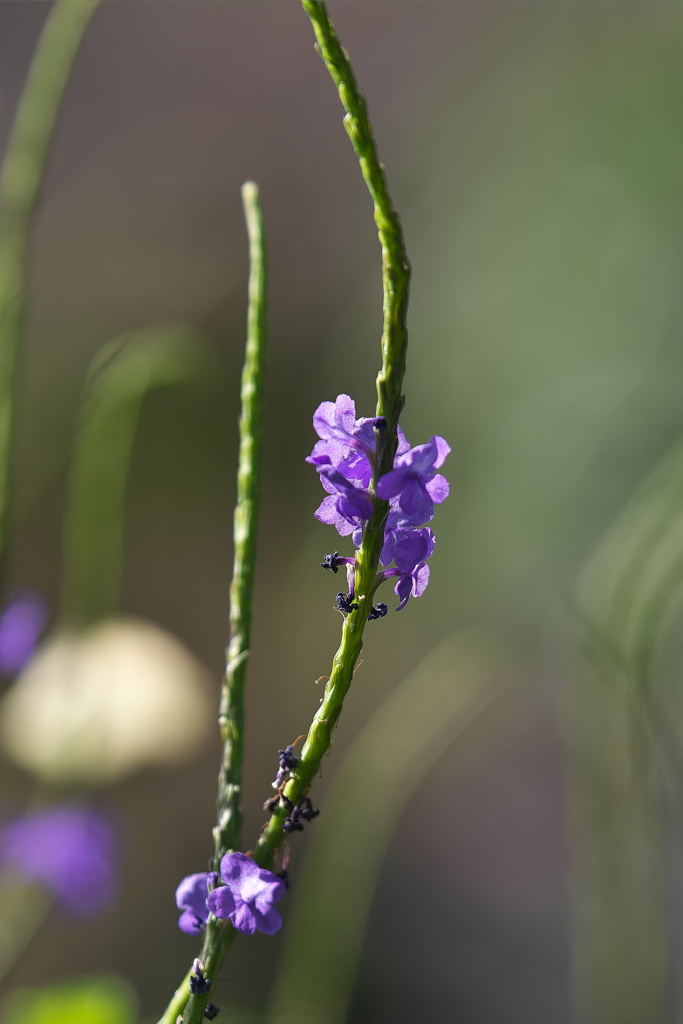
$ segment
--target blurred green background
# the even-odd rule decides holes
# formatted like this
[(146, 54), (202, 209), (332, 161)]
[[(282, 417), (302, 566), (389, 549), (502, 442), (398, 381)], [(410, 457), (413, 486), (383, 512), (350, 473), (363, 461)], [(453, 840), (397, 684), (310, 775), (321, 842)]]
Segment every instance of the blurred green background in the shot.
[[(329, 8), (365, 93), (414, 268), (404, 430), (414, 445), (438, 432), (450, 441), (451, 498), (437, 510), (432, 582), (424, 598), (369, 628), (363, 661), (317, 795), (324, 812), (327, 776), (371, 712), (440, 639), (462, 626), (484, 627), (512, 645), (510, 680), (520, 696), (483, 719), (444, 755), (410, 804), (385, 866), (372, 911), (351, 1019), (359, 1024), (455, 1019), (472, 1024), (563, 1024), (571, 1020), (570, 883), (564, 709), (574, 659), (569, 622), (577, 574), (632, 492), (683, 431), (680, 391), (683, 253), (682, 6), (641, 2), (383, 2), (331, 2)], [(347, 391), (365, 416), (373, 409), (381, 309), (379, 255), (370, 204), (342, 124), (336, 93), (314, 51), (308, 22), (295, 1), (103, 3), (88, 29), (63, 108), (32, 243), (28, 336), (22, 360), (18, 524), (11, 562), (12, 582), (38, 587), (58, 607), (65, 472), (79, 393), (90, 357), (113, 335), (160, 321), (184, 320), (206, 332), (213, 370), (202, 379), (146, 398), (135, 449), (128, 506), (122, 608), (175, 632), (220, 679), (227, 628), (239, 373), (243, 349), (247, 261), (239, 188), (250, 177), (261, 186), (269, 239), (271, 283), (264, 489), (248, 710), (245, 836), (258, 834), (277, 750), (304, 731), (319, 699), (313, 680), (327, 670), (339, 633), (334, 582), (317, 565), (340, 542), (311, 515), (319, 500), (319, 481), (303, 460), (314, 440), (310, 416), (318, 403)], [(107, 915), (88, 925), (54, 917), (12, 974), (12, 986), (47, 984), (101, 969), (126, 976), (139, 994), (141, 1019), (156, 1019), (196, 949), (177, 929), (172, 890), (184, 874), (204, 868), (209, 852), (219, 745), (215, 736), (197, 758), (177, 769), (144, 771), (107, 790), (107, 802), (122, 833), (122, 899)], [(49, 3), (8, 0), (0, 5), (0, 132), (5, 137)], [(262, 1009), (279, 942), (259, 935), (236, 946), (222, 972), (224, 1000), (255, 1014)], [(18, 805), (30, 788), (27, 777), (3, 763), (2, 793)], [(293, 841), (295, 867), (309, 834)]]

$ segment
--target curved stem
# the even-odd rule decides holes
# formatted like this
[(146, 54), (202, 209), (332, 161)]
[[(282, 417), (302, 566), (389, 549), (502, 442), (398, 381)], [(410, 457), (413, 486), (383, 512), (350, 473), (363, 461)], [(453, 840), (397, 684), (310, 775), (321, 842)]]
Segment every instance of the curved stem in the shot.
[[(345, 114), (344, 123), (359, 161), (362, 174), (371, 195), (382, 253), (383, 306), (382, 365), (377, 380), (377, 415), (386, 418), (388, 428), (376, 431), (376, 469), (371, 489), (373, 493), (377, 478), (392, 469), (397, 445), (397, 423), (404, 401), (402, 390), (408, 337), (406, 320), (409, 292), (410, 268), (400, 223), (390, 198), (383, 166), (379, 160), (364, 98), (360, 95), (347, 52), (340, 45), (324, 4), (315, 0), (303, 0), (303, 6), (312, 23), (319, 51), (337, 88)], [(364, 629), (372, 604), (389, 503), (373, 497), (374, 511), (365, 528), (362, 543), (356, 553), (354, 602), (359, 606), (345, 618), (340, 645), (336, 653), (322, 703), (315, 715), (304, 744), (300, 760), (284, 790), (286, 798), (295, 804), (305, 795), (328, 749), (362, 648)], [(269, 866), (284, 837), (282, 825), (288, 809), (281, 802), (259, 840), (255, 858), (260, 865)]]

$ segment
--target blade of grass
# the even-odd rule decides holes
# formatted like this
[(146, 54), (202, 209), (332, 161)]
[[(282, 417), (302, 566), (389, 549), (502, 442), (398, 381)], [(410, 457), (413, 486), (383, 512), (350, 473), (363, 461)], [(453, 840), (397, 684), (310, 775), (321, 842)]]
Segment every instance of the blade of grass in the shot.
[(13, 472), (13, 444), (17, 359), (25, 322), (27, 259), (30, 234), (48, 159), (49, 151), (61, 105), (82, 37), (98, 5), (98, 0), (58, 0), (49, 12), (30, 66), (28, 76), (15, 116), (0, 175), (0, 577), (4, 573), (11, 511), (10, 500)]

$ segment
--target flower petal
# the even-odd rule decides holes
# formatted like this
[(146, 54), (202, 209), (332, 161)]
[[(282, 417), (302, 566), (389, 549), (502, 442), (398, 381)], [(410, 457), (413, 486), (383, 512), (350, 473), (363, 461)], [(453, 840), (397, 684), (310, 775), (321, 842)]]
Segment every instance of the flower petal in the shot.
[(425, 485), (425, 489), (434, 503), (438, 504), (442, 502), (448, 497), (450, 489), (448, 480), (442, 474), (436, 474), (433, 478), (427, 481)]
[(355, 402), (347, 395), (343, 394), (338, 396), (335, 402), (322, 402), (313, 414), (313, 425), (320, 438), (324, 440), (343, 440), (351, 436), (356, 424), (355, 411)]
[(341, 536), (347, 536), (360, 526), (357, 522), (356, 524), (351, 523), (337, 511), (336, 502), (336, 495), (328, 495), (322, 502), (314, 514), (317, 519), (327, 525), (334, 525)]
[(437, 469), (442, 466), (446, 458), (451, 451), (451, 448), (442, 436), (434, 435), (431, 440), (435, 443), (437, 451), (437, 456), (433, 467)]
[(263, 874), (270, 877), (262, 878), (261, 883), (261, 889), (257, 894), (254, 902), (257, 909), (262, 913), (266, 913), (271, 905), (281, 899), (285, 892), (285, 885), (283, 881), (275, 876), (270, 872), (264, 870)]
[(430, 568), (428, 564), (423, 564), (415, 568), (412, 574), (412, 587), (411, 596), (418, 597), (422, 595), (426, 589), (428, 585), (430, 577)]
[(376, 490), (377, 496), (383, 500), (387, 500), (392, 497), (401, 493), (410, 477), (407, 469), (400, 467), (392, 470), (380, 477), (377, 483)]
[(208, 909), (217, 917), (223, 919), (227, 919), (236, 910), (236, 903), (234, 894), (229, 885), (223, 885), (214, 889), (209, 893), (206, 901)]
[(214, 884), (218, 876), (214, 873), (202, 872), (186, 876), (177, 887), (175, 894), (176, 904), (181, 909), (190, 909), (205, 922), (208, 917), (206, 903), (209, 883)]
[(405, 485), (401, 492), (399, 500), (400, 507), (407, 515), (413, 515), (424, 506), (426, 500), (428, 500), (428, 495), (423, 484), (417, 477), (407, 477)]
[(256, 923), (254, 914), (251, 907), (246, 903), (239, 901), (234, 912), (229, 916), (236, 930), (244, 934), (253, 934), (256, 930)]
[(187, 934), (195, 935), (200, 933), (205, 923), (197, 917), (192, 910), (187, 909), (183, 912), (178, 920), (178, 924), (181, 930)]
[(249, 879), (258, 876), (260, 869), (253, 859), (241, 852), (237, 851), (225, 855), (221, 861), (221, 877), (224, 882), (234, 890)]
[(413, 530), (411, 531), (397, 531), (397, 535), (394, 550), (394, 559), (398, 568), (404, 573), (410, 573), (416, 565), (425, 561), (429, 545), (429, 534), (422, 530)]
[(271, 904), (266, 911), (262, 912), (257, 906), (252, 908), (256, 927), (259, 931), (270, 935), (275, 933), (282, 927), (282, 918), (278, 909)]
[(399, 578), (395, 587), (395, 592), (401, 599), (400, 603), (396, 610), (398, 611), (402, 610), (411, 595), (412, 585), (412, 578), (409, 573)]

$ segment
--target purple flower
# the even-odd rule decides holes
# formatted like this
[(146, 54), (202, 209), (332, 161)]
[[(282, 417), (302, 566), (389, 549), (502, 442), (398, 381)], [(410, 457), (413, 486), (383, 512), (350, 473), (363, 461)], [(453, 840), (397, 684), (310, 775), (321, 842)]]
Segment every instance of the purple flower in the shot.
[(429, 582), (430, 574), (430, 568), (426, 563), (421, 563), (416, 566), (408, 573), (400, 577), (395, 587), (395, 592), (401, 599), (400, 603), (396, 610), (401, 611), (410, 597), (418, 597), (422, 595), (426, 589)]
[[(355, 528), (360, 521), (369, 519), (373, 511), (373, 506), (370, 496), (361, 488), (356, 486), (343, 475), (340, 471), (331, 465), (329, 456), (316, 456), (316, 469), (320, 476), (323, 486), (330, 496), (332, 500), (325, 510), (333, 508), (335, 519), (341, 518), (352, 527), (349, 532)], [(330, 513), (323, 510), (326, 498), (314, 515), (325, 522)]]
[(381, 573), (382, 580), (399, 576), (394, 592), (401, 598), (397, 611), (402, 610), (410, 597), (419, 597), (425, 592), (430, 576), (430, 569), (426, 562), (433, 552), (435, 544), (435, 537), (433, 532), (428, 526), (418, 530), (395, 529), (391, 536), (391, 556), (396, 564), (396, 568), (386, 569)]
[[(383, 569), (375, 582), (397, 577), (395, 591), (400, 598), (399, 611), (411, 597), (421, 596), (429, 583), (430, 571), (427, 562), (434, 548), (434, 533), (424, 525), (434, 517), (434, 504), (440, 504), (448, 496), (449, 486), (445, 477), (437, 471), (443, 464), (451, 448), (441, 436), (433, 436), (428, 443), (411, 449), (401, 430), (397, 427), (398, 445), (393, 468), (376, 482), (376, 497), (389, 503), (380, 560)], [(369, 492), (376, 467), (375, 459), (377, 435), (388, 428), (383, 417), (356, 419), (355, 402), (347, 395), (338, 395), (335, 402), (323, 402), (314, 413), (313, 423), (320, 439), (307, 460), (315, 466), (327, 495), (314, 514), (319, 521), (335, 526), (341, 536), (351, 535), (355, 546), (361, 546), (366, 522), (372, 516), (376, 503)], [(357, 606), (354, 602), (355, 573), (352, 558), (341, 559), (337, 554), (325, 558), (323, 566), (335, 570), (341, 561), (346, 561), (350, 592), (337, 594), (337, 608), (347, 614)], [(370, 618), (382, 617), (386, 606), (380, 604), (368, 614)]]
[[(383, 419), (374, 417), (355, 418), (355, 404), (349, 396), (340, 394), (334, 402), (322, 402), (313, 415), (313, 425), (320, 438), (307, 461), (317, 465), (321, 456), (326, 456), (332, 466), (337, 469), (349, 480), (357, 480), (364, 489), (370, 486), (375, 450), (375, 427), (387, 423)], [(400, 427), (398, 427), (398, 456), (408, 452), (410, 446)]]
[(29, 881), (41, 883), (53, 892), (68, 913), (84, 916), (98, 912), (112, 899), (116, 888), (114, 865), (114, 835), (110, 824), (99, 812), (84, 807), (54, 806), (25, 813), (8, 825), (0, 835), (0, 865), (17, 873)]
[(266, 869), (259, 868), (257, 864), (243, 853), (236, 852), (226, 855), (221, 862), (221, 879), (225, 884), (209, 892), (207, 903), (210, 910), (218, 918), (229, 918), (236, 929), (245, 934), (252, 934), (257, 930), (271, 935), (279, 930), (282, 924), (280, 913), (273, 905), (283, 896), (286, 887), (284, 881)]
[(413, 515), (408, 515), (396, 507), (398, 503), (396, 498), (392, 498), (390, 502), (391, 509), (385, 526), (384, 543), (380, 557), (380, 561), (383, 566), (389, 565), (394, 559), (394, 550), (397, 540), (407, 533), (433, 519), (433, 504), (424, 502)]
[(208, 884), (214, 885), (219, 878), (216, 872), (203, 872), (186, 876), (177, 887), (175, 895), (177, 907), (183, 911), (178, 922), (180, 929), (188, 934), (196, 934), (200, 932), (208, 920), (209, 912), (207, 904)]
[(380, 478), (377, 484), (377, 496), (387, 501), (393, 497), (398, 497), (399, 507), (407, 514), (415, 514), (420, 506), (425, 504), (440, 503), (449, 495), (449, 485), (445, 477), (435, 472), (443, 463), (451, 449), (443, 437), (433, 436), (427, 444), (418, 446), (397, 457), (394, 469)]
[(29, 659), (46, 624), (48, 617), (47, 604), (38, 593), (27, 593), (11, 602), (0, 615), (0, 672), (6, 675), (13, 675), (20, 671)]

